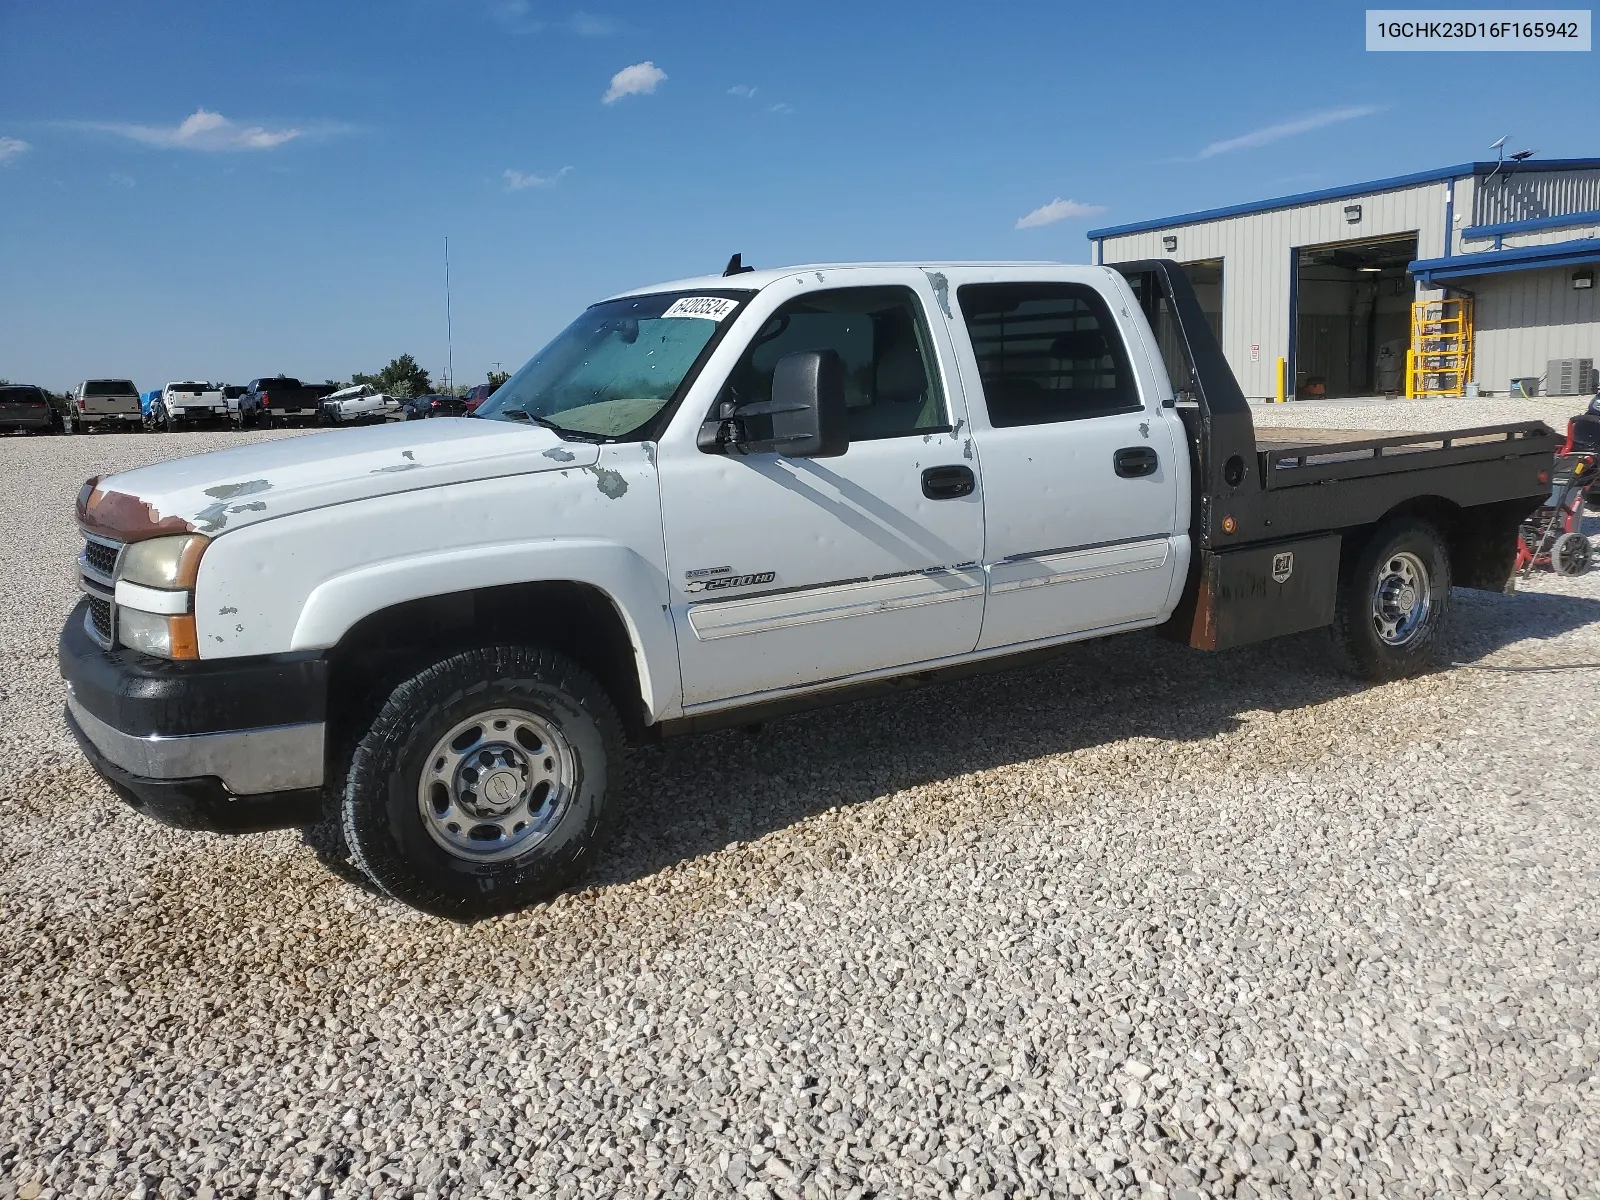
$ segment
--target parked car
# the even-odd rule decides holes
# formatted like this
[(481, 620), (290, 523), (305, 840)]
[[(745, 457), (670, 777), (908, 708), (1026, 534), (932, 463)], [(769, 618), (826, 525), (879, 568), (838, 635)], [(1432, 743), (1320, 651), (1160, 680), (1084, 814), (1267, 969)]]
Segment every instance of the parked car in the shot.
[(448, 394), (426, 394), (421, 396), (408, 398), (402, 402), (405, 420), (411, 420), (445, 416), (463, 416), (467, 410), (462, 398)]
[(292, 377), (277, 376), (253, 379), (239, 398), (238, 410), (240, 425), (245, 428), (297, 420), (314, 420), (317, 414), (319, 401), (328, 391), (319, 385), (307, 385)]
[(240, 400), (247, 390), (244, 386), (221, 384), (219, 387), (223, 395), (230, 422), (237, 425), (238, 421)]
[(147, 416), (147, 422), (167, 431), (193, 427), (205, 423), (225, 422), (228, 418), (228, 407), (220, 388), (208, 382), (190, 380), (168, 383), (160, 393), (158, 415)]
[(175, 825), (241, 831), (339, 818), (355, 864), (387, 894), (434, 913), (475, 917), (549, 897), (593, 865), (622, 785), (626, 742), (756, 722), (809, 707), (1026, 662), (1084, 639), (1148, 628), (1209, 652), (1324, 627), (1334, 657), (1355, 677), (1387, 681), (1425, 670), (1440, 652), (1453, 586), (1501, 591), (1510, 578), (1519, 521), (1547, 499), (1556, 436), (1540, 421), (1411, 435), (1257, 429), (1183, 266), (1155, 260), (1108, 267), (1053, 264), (868, 265), (755, 272), (644, 288), (591, 306), (471, 419), (417, 431), (398, 423), (187, 458), (88, 481), (79, 494), (82, 600), (59, 642), (69, 724), (92, 764), (141, 812)]
[(463, 398), (464, 405), (467, 412), (474, 412), (482, 402), (490, 398), (497, 389), (497, 385), (482, 384), (469, 389)]
[(135, 430), (142, 428), (144, 420), (140, 394), (131, 381), (124, 379), (92, 379), (81, 382), (74, 391), (73, 404), (77, 428), (85, 432), (116, 428)]
[(0, 385), (0, 429), (43, 433), (54, 432), (58, 427), (48, 396), (43, 389), (32, 385), (9, 385)]
[(365, 383), (333, 392), (320, 402), (320, 415), (330, 424), (374, 423), (399, 418), (402, 406), (398, 400)]

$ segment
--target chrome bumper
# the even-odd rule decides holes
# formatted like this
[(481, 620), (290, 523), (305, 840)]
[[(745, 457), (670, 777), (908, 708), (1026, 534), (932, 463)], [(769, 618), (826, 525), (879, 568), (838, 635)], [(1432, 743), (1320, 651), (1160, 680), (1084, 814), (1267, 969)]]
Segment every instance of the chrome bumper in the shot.
[(321, 787), (324, 780), (325, 723), (317, 722), (179, 736), (134, 736), (111, 727), (78, 703), (69, 686), (67, 706), (83, 733), (109, 762), (134, 776), (156, 780), (188, 779), (209, 776), (218, 777), (231, 793), (242, 796)]

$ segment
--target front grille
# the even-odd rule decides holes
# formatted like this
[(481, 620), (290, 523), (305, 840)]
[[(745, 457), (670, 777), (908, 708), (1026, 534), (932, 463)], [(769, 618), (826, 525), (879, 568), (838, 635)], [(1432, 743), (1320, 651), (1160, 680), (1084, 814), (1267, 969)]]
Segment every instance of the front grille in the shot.
[(108, 649), (114, 646), (116, 621), (113, 591), (117, 565), (123, 548), (122, 544), (86, 535), (81, 561), (80, 587), (89, 601), (88, 625), (91, 633), (102, 646)]
[(89, 598), (89, 621), (94, 632), (102, 643), (109, 644), (112, 637), (112, 602), (91, 594)]
[(121, 550), (119, 545), (94, 539), (86, 539), (84, 554), (85, 563), (92, 569), (107, 577), (113, 576), (115, 566)]

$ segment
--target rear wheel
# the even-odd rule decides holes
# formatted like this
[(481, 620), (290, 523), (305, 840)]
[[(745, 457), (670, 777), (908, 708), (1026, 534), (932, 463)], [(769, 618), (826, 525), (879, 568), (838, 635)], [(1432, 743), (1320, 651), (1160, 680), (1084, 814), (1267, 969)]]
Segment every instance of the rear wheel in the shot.
[(1383, 682), (1416, 674), (1432, 663), (1448, 612), (1452, 575), (1442, 536), (1434, 524), (1415, 518), (1402, 518), (1380, 526), (1353, 562), (1342, 570), (1331, 635), (1335, 655), (1344, 671), (1361, 678)]
[(600, 851), (620, 781), (623, 750), (622, 725), (610, 700), (594, 678), (561, 654), (528, 646), (495, 646), (463, 652), (441, 659), (397, 686), (355, 745), (341, 798), (342, 824), (354, 861), (379, 888), (407, 904), (452, 919), (471, 919), (523, 906), (554, 895), (588, 869)]
[(1563, 534), (1555, 540), (1550, 552), (1551, 569), (1558, 575), (1571, 576), (1584, 573), (1589, 567), (1591, 556), (1591, 544), (1582, 534), (1574, 531)]

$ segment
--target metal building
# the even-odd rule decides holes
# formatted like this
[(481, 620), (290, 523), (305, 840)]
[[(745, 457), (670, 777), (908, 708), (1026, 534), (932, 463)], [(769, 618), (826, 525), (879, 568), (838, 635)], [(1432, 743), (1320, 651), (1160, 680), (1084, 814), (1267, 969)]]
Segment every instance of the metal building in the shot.
[[(1600, 360), (1600, 313), (1594, 283), (1600, 256), (1600, 159), (1474, 163), (1091, 231), (1093, 262), (1110, 264), (1154, 257), (1177, 258), (1190, 273), (1246, 395), (1261, 400), (1303, 394), (1320, 383), (1328, 396), (1400, 394), (1506, 394), (1517, 380), (1541, 380), (1551, 360)], [(1595, 388), (1593, 377), (1577, 386)]]

